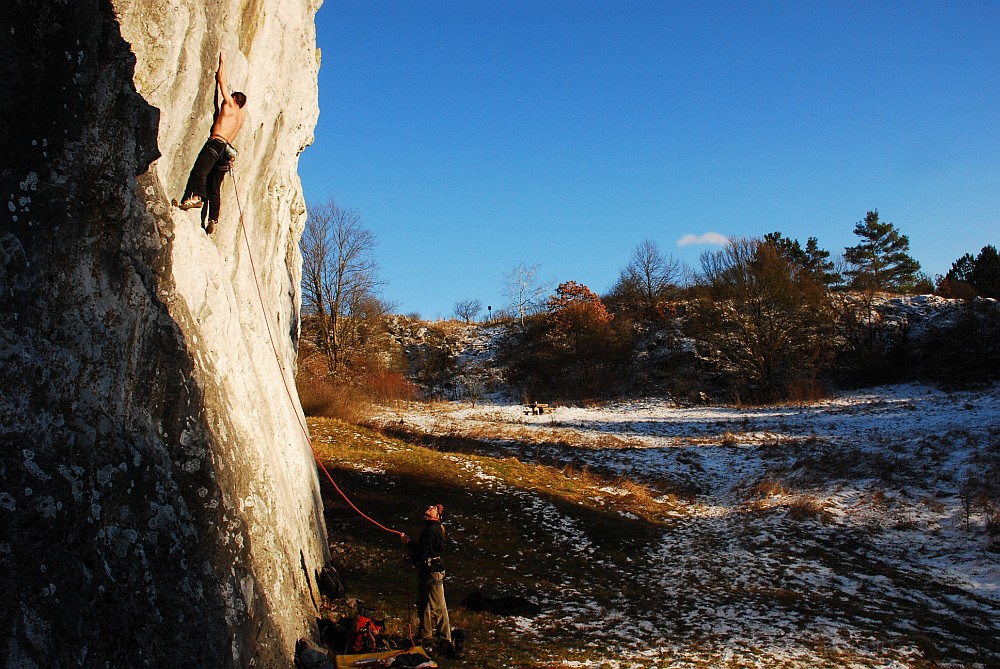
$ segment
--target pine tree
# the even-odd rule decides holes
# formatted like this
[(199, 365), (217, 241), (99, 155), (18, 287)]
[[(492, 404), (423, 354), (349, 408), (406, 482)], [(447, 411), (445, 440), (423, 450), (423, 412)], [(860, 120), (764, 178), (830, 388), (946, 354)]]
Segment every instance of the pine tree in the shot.
[(766, 234), (763, 238), (763, 241), (772, 245), (778, 253), (788, 261), (799, 267), (804, 267), (807, 260), (807, 257), (799, 242), (788, 237), (783, 236), (781, 232), (777, 231)]
[(993, 245), (984, 246), (977, 257), (968, 252), (954, 262), (945, 276), (940, 279), (939, 291), (945, 296), (969, 299), (978, 296), (990, 298), (1000, 298), (1000, 255)]
[(764, 236), (763, 241), (772, 245), (778, 253), (794, 266), (803, 271), (815, 282), (826, 287), (842, 282), (842, 277), (833, 271), (834, 263), (829, 260), (830, 252), (819, 247), (817, 237), (809, 237), (804, 250), (799, 242), (784, 236), (779, 232), (775, 231)]
[(976, 259), (971, 253), (967, 253), (954, 262), (945, 277), (948, 281), (968, 283), (972, 284), (972, 277), (976, 264)]
[(882, 290), (899, 291), (907, 289), (915, 283), (921, 265), (909, 255), (909, 241), (907, 235), (901, 235), (891, 222), (880, 222), (877, 210), (867, 212), (865, 220), (857, 223), (854, 232), (861, 240), (860, 244), (845, 249), (844, 258), (851, 267), (846, 272), (851, 289), (871, 291)]
[(839, 284), (843, 281), (842, 275), (834, 271), (834, 262), (830, 260), (830, 251), (820, 248), (816, 237), (809, 237), (804, 251), (805, 259), (805, 267), (814, 280), (827, 287)]
[(976, 258), (971, 274), (971, 282), (982, 297), (995, 298), (1000, 298), (1000, 256), (996, 247), (989, 245), (984, 247)]

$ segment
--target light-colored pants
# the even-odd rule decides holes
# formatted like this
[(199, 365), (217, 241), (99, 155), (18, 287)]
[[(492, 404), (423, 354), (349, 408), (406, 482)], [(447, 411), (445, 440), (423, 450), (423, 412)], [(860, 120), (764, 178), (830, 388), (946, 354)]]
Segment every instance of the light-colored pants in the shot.
[(444, 590), (444, 582), (445, 572), (431, 572), (430, 578), (418, 578), (417, 604), (420, 618), (420, 638), (425, 640), (437, 637), (451, 642), (451, 630)]

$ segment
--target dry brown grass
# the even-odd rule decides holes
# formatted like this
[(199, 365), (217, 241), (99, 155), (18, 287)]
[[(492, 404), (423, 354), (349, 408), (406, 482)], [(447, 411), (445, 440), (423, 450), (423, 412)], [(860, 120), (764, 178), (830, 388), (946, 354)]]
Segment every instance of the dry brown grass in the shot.
[(817, 380), (805, 379), (802, 379), (789, 382), (786, 392), (788, 401), (800, 405), (804, 405), (813, 404), (823, 400), (827, 399), (828, 395), (825, 385)]
[(828, 515), (826, 503), (813, 495), (793, 490), (777, 479), (768, 478), (760, 481), (747, 489), (746, 494), (748, 501), (744, 506), (744, 510), (749, 513), (759, 513), (772, 511), (776, 509), (784, 509), (787, 516), (792, 519), (801, 521), (815, 519), (820, 519)]
[(761, 500), (776, 496), (786, 496), (791, 493), (780, 481), (773, 479), (764, 479), (755, 484), (747, 489), (747, 496), (752, 499)]
[(680, 504), (680, 497), (672, 492), (665, 496), (648, 484), (639, 482), (629, 478), (623, 477), (614, 481), (613, 486), (627, 492), (630, 500), (644, 509), (651, 510), (666, 504), (666, 508), (674, 508)]
[(424, 323), (429, 331), (443, 337), (454, 336), (458, 336), (461, 332), (470, 327), (470, 324), (460, 320), (452, 318), (452, 319), (433, 321)]
[(808, 520), (820, 520), (829, 516), (828, 511), (824, 502), (818, 498), (811, 495), (801, 494), (795, 496), (787, 502), (785, 506), (787, 516), (792, 519), (801, 521)]
[[(608, 450), (644, 449), (648, 444), (641, 438), (612, 434), (584, 435), (565, 428), (529, 426), (512, 420), (507, 415), (493, 411), (475, 415), (475, 420), (452, 424), (447, 427), (448, 438), (488, 443), (514, 443), (532, 446), (542, 445), (552, 448), (572, 450), (587, 449)], [(366, 420), (364, 424), (374, 429), (394, 429), (395, 419)], [(407, 431), (424, 439), (433, 439), (439, 432), (432, 430), (425, 431), (415, 425), (407, 425)], [(421, 404), (432, 409), (437, 404), (444, 406), (449, 403), (426, 402)]]
[(352, 423), (363, 423), (373, 411), (375, 405), (387, 405), (412, 399), (416, 393), (416, 387), (401, 374), (384, 370), (378, 370), (368, 373), (359, 374), (354, 378), (337, 378), (327, 374), (319, 374), (308, 371), (301, 372), (296, 379), (299, 397), (305, 416), (333, 418)]
[(882, 509), (887, 508), (888, 498), (883, 490), (877, 490), (868, 497), (868, 502), (873, 508)]
[(336, 383), (325, 377), (300, 375), (297, 379), (298, 394), (305, 415), (340, 419), (349, 422), (361, 421), (371, 408), (371, 401), (358, 389), (348, 384)]
[(587, 444), (588, 447), (604, 450), (618, 450), (641, 449), (647, 446), (646, 442), (637, 437), (624, 437), (612, 434), (597, 436), (591, 443)]

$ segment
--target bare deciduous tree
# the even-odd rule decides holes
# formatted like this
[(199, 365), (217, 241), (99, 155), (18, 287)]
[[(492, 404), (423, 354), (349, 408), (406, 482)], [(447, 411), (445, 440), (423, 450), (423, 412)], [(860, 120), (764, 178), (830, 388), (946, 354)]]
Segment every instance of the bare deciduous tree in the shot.
[(310, 210), (300, 243), (303, 261), (302, 278), (302, 290), (303, 312), (316, 316), (319, 326), (320, 340), (316, 346), (326, 354), (331, 368), (333, 347), (332, 332), (332, 317), (328, 310), (329, 270), (329, 257), (331, 253), (332, 241), (326, 220), (317, 209)]
[(759, 239), (735, 239), (722, 251), (703, 254), (701, 280), (691, 322), (699, 338), (740, 371), (749, 383), (769, 395), (781, 390), (781, 384), (797, 377), (816, 377), (830, 352), (831, 316), (823, 287), (804, 272), (800, 272), (773, 244)]
[(379, 279), (378, 265), (373, 255), (376, 242), (374, 233), (363, 226), (358, 212), (340, 207), (332, 197), (327, 203), (310, 207), (301, 243), (303, 259), (303, 306), (305, 311), (318, 317), (320, 328), (320, 347), (327, 356), (329, 368), (332, 372), (341, 364), (344, 352), (365, 335), (357, 330), (362, 323), (386, 313), (389, 307), (377, 297), (377, 289), (384, 283)]
[(479, 314), (482, 310), (482, 304), (480, 300), (476, 299), (466, 299), (458, 302), (454, 307), (454, 311), (455, 315), (466, 323), (469, 323), (476, 319)]
[(618, 295), (627, 303), (631, 303), (640, 308), (647, 319), (654, 320), (661, 313), (664, 302), (673, 297), (682, 274), (682, 264), (671, 256), (664, 256), (654, 241), (645, 238), (633, 251), (628, 264), (621, 272), (613, 292)]
[(461, 370), (458, 379), (458, 381), (472, 407), (475, 408), (477, 404), (484, 396), (486, 388), (486, 384), (482, 373), (474, 368), (470, 365), (466, 365)]
[(525, 328), (525, 320), (527, 316), (540, 310), (544, 304), (550, 284), (540, 282), (538, 276), (540, 266), (536, 264), (529, 267), (521, 262), (510, 271), (505, 277), (504, 295), (512, 314), (516, 314), (523, 332)]

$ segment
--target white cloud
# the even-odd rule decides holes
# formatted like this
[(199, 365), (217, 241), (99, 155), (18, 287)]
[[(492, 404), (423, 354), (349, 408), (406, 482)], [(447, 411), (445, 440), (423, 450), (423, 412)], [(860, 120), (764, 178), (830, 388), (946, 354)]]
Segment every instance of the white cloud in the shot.
[(700, 235), (690, 234), (685, 235), (677, 240), (677, 246), (704, 245), (718, 245), (723, 246), (728, 244), (730, 240), (724, 235), (713, 232), (708, 232)]

